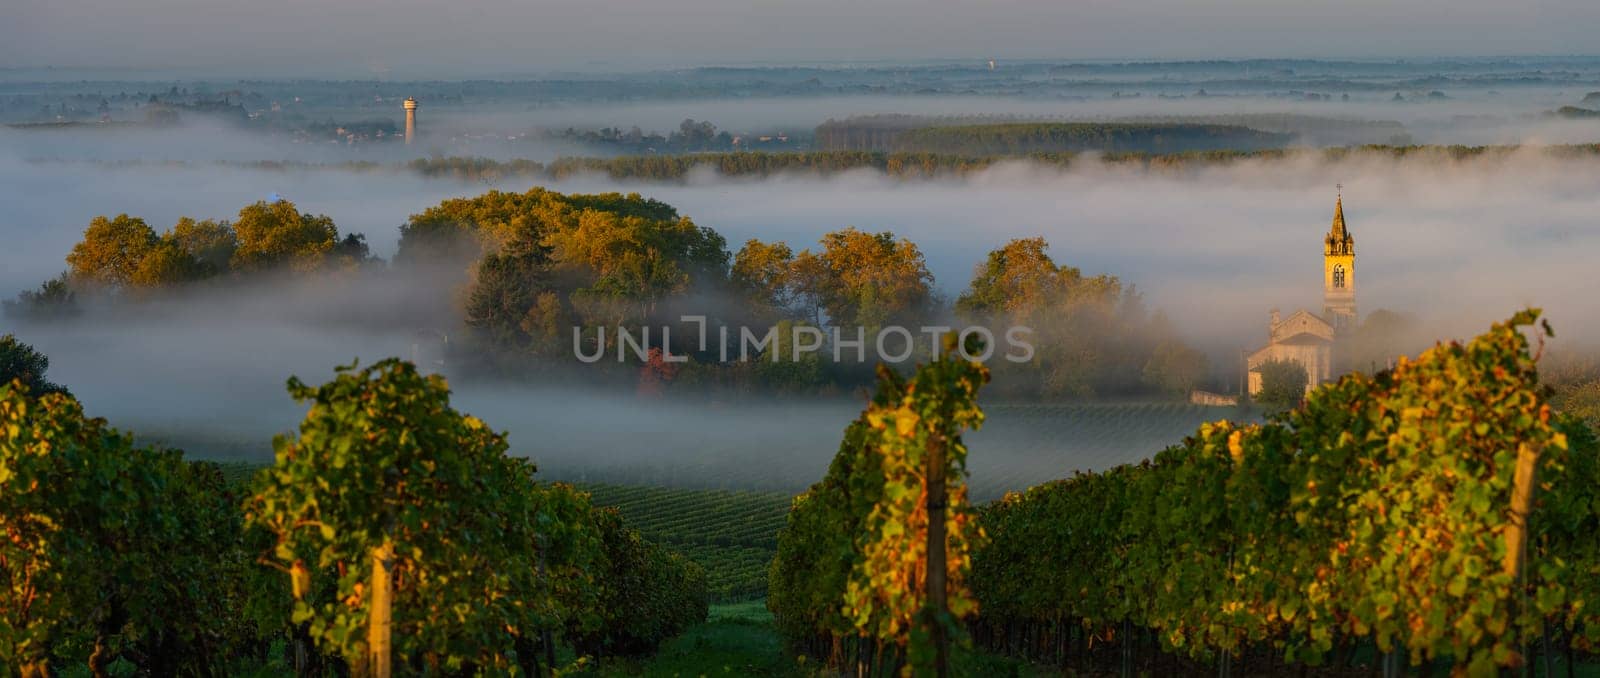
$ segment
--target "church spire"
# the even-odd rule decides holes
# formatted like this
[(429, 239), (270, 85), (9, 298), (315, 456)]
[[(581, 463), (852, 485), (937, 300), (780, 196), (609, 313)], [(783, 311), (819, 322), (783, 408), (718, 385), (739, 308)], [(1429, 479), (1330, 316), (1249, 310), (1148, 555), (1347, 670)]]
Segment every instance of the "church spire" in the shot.
[(1330, 230), (1325, 239), (1325, 255), (1353, 255), (1353, 237), (1347, 229), (1342, 207), (1342, 183), (1336, 198), (1335, 210)]
[(1347, 228), (1342, 207), (1342, 186), (1336, 199), (1334, 215), (1330, 229), (1325, 238), (1324, 275), (1324, 316), (1339, 332), (1354, 326), (1357, 316), (1355, 297), (1354, 260), (1354, 239)]
[(1342, 207), (1342, 189), (1337, 193), (1335, 211), (1332, 224), (1331, 233), (1338, 237), (1346, 234), (1346, 227)]

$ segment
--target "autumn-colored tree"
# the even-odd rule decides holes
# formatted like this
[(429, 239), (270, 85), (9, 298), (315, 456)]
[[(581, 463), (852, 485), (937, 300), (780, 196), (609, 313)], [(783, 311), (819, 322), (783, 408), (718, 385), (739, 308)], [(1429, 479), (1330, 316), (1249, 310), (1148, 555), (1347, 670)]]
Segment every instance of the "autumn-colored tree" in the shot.
[(154, 230), (141, 219), (121, 214), (113, 218), (95, 217), (85, 231), (82, 240), (74, 246), (66, 259), (74, 279), (111, 288), (119, 288), (131, 284), (145, 256), (160, 242)]
[(455, 266), (493, 250), (517, 232), (534, 228), (533, 222), (537, 217), (532, 207), (545, 198), (544, 192), (512, 193), (493, 190), (475, 197), (450, 199), (412, 216), (400, 229), (401, 235), (395, 261), (400, 264), (414, 266), (443, 261)]
[(210, 221), (198, 222), (186, 217), (160, 237), (141, 219), (120, 215), (114, 219), (96, 218), (67, 258), (72, 280), (112, 288), (137, 288), (152, 289), (184, 284), (215, 275), (227, 270), (227, 259), (233, 252), (233, 233), (228, 225)]
[(163, 240), (170, 240), (214, 274), (227, 271), (238, 244), (237, 237), (230, 223), (211, 220), (198, 221), (184, 216), (163, 236)]
[(453, 263), (495, 251), (514, 238), (524, 238), (539, 243), (560, 224), (570, 224), (584, 211), (608, 212), (655, 221), (675, 221), (680, 217), (674, 208), (664, 203), (634, 194), (564, 194), (536, 187), (522, 193), (493, 190), (475, 197), (447, 200), (412, 217), (402, 226), (397, 263), (411, 265), (440, 260)]
[(541, 291), (535, 296), (532, 307), (527, 310), (519, 324), (521, 331), (528, 336), (535, 351), (548, 355), (565, 355), (568, 350), (572, 325), (571, 319), (559, 296), (555, 291)]
[(640, 368), (636, 391), (636, 395), (645, 398), (659, 398), (664, 394), (666, 387), (677, 375), (679, 364), (665, 361), (666, 355), (660, 347), (651, 347), (644, 365)]
[(730, 276), (730, 286), (741, 299), (751, 305), (753, 313), (773, 319), (794, 303), (790, 277), (795, 255), (787, 244), (780, 242), (768, 244), (756, 239), (749, 239), (734, 256)]
[(128, 282), (131, 286), (143, 288), (158, 288), (184, 284), (212, 275), (214, 271), (201, 262), (175, 242), (169, 239), (162, 239), (146, 253)]
[(1145, 340), (1137, 334), (1141, 327), (1124, 325), (1118, 307), (1124, 293), (1121, 281), (1109, 275), (1086, 277), (1076, 268), (1056, 264), (1046, 252), (1048, 245), (1043, 238), (1017, 239), (990, 253), (984, 264), (979, 266), (969, 287), (956, 301), (957, 314), (969, 322), (991, 326), (997, 336), (1013, 327), (1026, 327), (1034, 332), (1030, 340), (1036, 347), (1034, 359), (1026, 365), (1001, 364), (995, 377), (1001, 386), (1047, 396), (1089, 397), (1109, 390), (1106, 375), (1121, 375), (1136, 384), (1148, 359), (1132, 354)]
[(553, 249), (552, 260), (557, 274), (570, 277), (579, 284), (574, 294), (592, 299), (630, 302), (648, 314), (655, 303), (671, 295), (697, 289), (718, 290), (725, 281), (728, 258), (724, 239), (713, 231), (695, 225), (686, 218), (668, 221), (610, 212), (586, 211), (572, 224), (550, 233), (546, 241)]
[(851, 227), (823, 235), (820, 253), (803, 252), (794, 259), (792, 277), (800, 295), (811, 298), (833, 326), (879, 327), (890, 324), (910, 324), (931, 309), (933, 278), (919, 249), (909, 240), (897, 238), (890, 232), (870, 234)]
[[(280, 201), (271, 204), (259, 202), (240, 211), (239, 231), (229, 223), (184, 217), (160, 237), (141, 219), (122, 215), (112, 219), (97, 216), (67, 258), (70, 280), (102, 287), (156, 289), (186, 284), (234, 270), (259, 271), (283, 266), (302, 271), (317, 269), (330, 262), (352, 267), (371, 261), (363, 236), (355, 233), (338, 242), (336, 229), (329, 218), (298, 213), (290, 202)], [(10, 305), (38, 317), (62, 309), (62, 304), (47, 304), (39, 293)]]
[(1043, 237), (1011, 240), (1000, 248), (990, 252), (985, 262), (978, 267), (968, 289), (956, 301), (956, 311), (974, 315), (1006, 315), (1023, 319), (1031, 318), (1035, 313), (1060, 306), (1069, 293), (1077, 292), (1082, 276), (1077, 269), (1056, 264), (1047, 253), (1048, 245)]
[(832, 284), (832, 277), (823, 259), (809, 250), (803, 250), (793, 257), (789, 270), (785, 276), (790, 292), (804, 318), (815, 325), (823, 326), (825, 310), (824, 301)]
[[(547, 354), (567, 345), (571, 321), (588, 327), (651, 324), (668, 316), (658, 305), (698, 292), (721, 292), (726, 288), (729, 256), (723, 237), (680, 216), (670, 206), (632, 194), (568, 195), (536, 188), (522, 194), (490, 192), (476, 198), (448, 201), (415, 217), (403, 229), (400, 262), (414, 266), (427, 259), (418, 253), (437, 251), (448, 257), (483, 251), (465, 296), (468, 324), (481, 330), (494, 345)], [(552, 333), (554, 323), (569, 323)]]
[(1076, 268), (1058, 264), (1048, 255), (1048, 243), (1042, 238), (1016, 239), (993, 251), (977, 268), (968, 289), (955, 301), (956, 314), (968, 323), (987, 326), (997, 338), (1016, 328), (1028, 328), (1035, 354), (1027, 363), (996, 362), (996, 388), (1046, 397), (1085, 397), (1115, 395), (1175, 394), (1187, 390), (1207, 369), (1203, 355), (1184, 344), (1161, 313), (1147, 314), (1138, 291), (1111, 275), (1086, 276)]
[(230, 267), (235, 270), (249, 272), (285, 267), (297, 271), (315, 270), (323, 267), (339, 239), (337, 230), (330, 217), (299, 212), (294, 204), (284, 199), (273, 202), (260, 201), (242, 208), (233, 224), (238, 243), (230, 260)]

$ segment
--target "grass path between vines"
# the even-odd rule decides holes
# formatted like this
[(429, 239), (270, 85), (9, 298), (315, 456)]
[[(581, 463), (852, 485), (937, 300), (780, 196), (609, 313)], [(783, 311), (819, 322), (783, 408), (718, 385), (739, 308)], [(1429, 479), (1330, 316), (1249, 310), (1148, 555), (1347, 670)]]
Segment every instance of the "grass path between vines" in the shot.
[[(600, 677), (627, 676), (669, 677), (762, 676), (804, 677), (825, 675), (813, 662), (809, 665), (786, 655), (764, 600), (712, 606), (707, 620), (665, 644), (652, 656), (636, 660), (608, 660), (575, 675)], [(1008, 677), (1055, 675), (1047, 671), (1013, 660), (980, 653), (958, 653), (955, 675)]]

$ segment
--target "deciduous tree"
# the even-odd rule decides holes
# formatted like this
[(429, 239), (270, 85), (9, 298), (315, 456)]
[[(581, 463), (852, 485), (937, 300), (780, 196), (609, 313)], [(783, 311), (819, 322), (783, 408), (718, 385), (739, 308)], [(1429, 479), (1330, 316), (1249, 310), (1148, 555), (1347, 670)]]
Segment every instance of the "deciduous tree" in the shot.
[(158, 244), (159, 239), (154, 230), (141, 219), (121, 214), (113, 218), (95, 217), (85, 231), (82, 240), (74, 246), (66, 259), (73, 277), (86, 282), (113, 288), (130, 285), (144, 257)]
[(232, 225), (239, 243), (230, 260), (231, 269), (249, 272), (284, 267), (298, 271), (316, 270), (324, 266), (338, 241), (338, 231), (329, 216), (300, 213), (294, 204), (284, 199), (273, 202), (260, 201), (242, 208)]
[(872, 234), (849, 228), (823, 235), (820, 253), (802, 252), (795, 260), (795, 279), (801, 294), (813, 297), (831, 325), (877, 327), (892, 324), (912, 324), (931, 309), (933, 277), (927, 268), (922, 254), (915, 244), (886, 232)]
[(1261, 375), (1261, 390), (1253, 396), (1256, 402), (1268, 408), (1287, 409), (1296, 406), (1304, 399), (1308, 383), (1307, 371), (1301, 363), (1291, 360), (1268, 360), (1259, 365), (1257, 369)]
[(16, 339), (15, 335), (7, 334), (0, 338), (0, 384), (8, 384), (14, 381), (21, 383), (31, 394), (38, 395), (53, 393), (66, 393), (66, 388), (46, 380), (46, 374), (49, 364), (49, 358), (36, 350), (31, 346)]
[(787, 244), (780, 242), (768, 244), (756, 239), (749, 239), (734, 256), (730, 276), (730, 285), (737, 294), (752, 307), (752, 312), (772, 319), (782, 314), (794, 301), (790, 278), (794, 260), (794, 254)]
[(213, 273), (227, 272), (230, 262), (238, 246), (238, 239), (231, 224), (210, 219), (199, 221), (183, 216), (163, 238), (173, 242)]

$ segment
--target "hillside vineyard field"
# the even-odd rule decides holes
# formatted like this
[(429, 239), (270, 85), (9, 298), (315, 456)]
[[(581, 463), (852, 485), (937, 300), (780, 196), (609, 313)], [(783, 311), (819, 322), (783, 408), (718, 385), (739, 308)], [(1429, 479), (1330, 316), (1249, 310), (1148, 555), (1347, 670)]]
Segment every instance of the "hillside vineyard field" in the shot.
[(646, 537), (657, 541), (681, 553), (706, 569), (709, 591), (716, 602), (737, 602), (765, 598), (766, 572), (776, 548), (777, 533), (783, 526), (792, 496), (786, 493), (768, 492), (682, 489), (648, 486), (582, 485), (577, 488), (589, 493), (596, 505), (613, 506)]
[(1591, 292), (1600, 215), (1600, 10), (1585, 1), (1427, 3), (1251, 2), (961, 3), (504, 3), (138, 3), (56, 0), (0, 13), (0, 678), (746, 676), (806, 678), (1600, 676), (1600, 296)]

